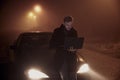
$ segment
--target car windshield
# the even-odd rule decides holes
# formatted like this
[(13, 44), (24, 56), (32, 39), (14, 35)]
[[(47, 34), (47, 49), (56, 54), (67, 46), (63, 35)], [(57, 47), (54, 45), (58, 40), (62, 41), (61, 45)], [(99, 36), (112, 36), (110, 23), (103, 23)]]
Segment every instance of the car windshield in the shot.
[(18, 39), (17, 42), (17, 47), (19, 47), (19, 49), (23, 48), (21, 49), (25, 48), (26, 50), (29, 49), (33, 49), (42, 47), (46, 45), (48, 46), (51, 35), (50, 33), (23, 33), (25, 34), (21, 34)]
[[(35, 47), (35, 46), (41, 46), (49, 43), (49, 37), (50, 37), (50, 35), (46, 35), (46, 34), (36, 34), (36, 35), (35, 34), (31, 34), (31, 35), (29, 34), (29, 35), (27, 35), (25, 34), (21, 37), (21, 42), (20, 42), (20, 45), (26, 45), (26, 48), (27, 46), (29, 47), (29, 46), (34, 46)], [(26, 44), (27, 44), (27, 45)]]
[(17, 55), (16, 53), (17, 58), (21, 59), (28, 62), (28, 61), (30, 62), (34, 61), (35, 63), (39, 62), (40, 64), (40, 60), (42, 63), (43, 61), (46, 62), (46, 63), (51, 61), (53, 54), (54, 53), (50, 51), (49, 46), (49, 41), (51, 37), (52, 34), (48, 33), (28, 33), (30, 34), (26, 33), (28, 34), (21, 34), (18, 39), (16, 43), (17, 45)]

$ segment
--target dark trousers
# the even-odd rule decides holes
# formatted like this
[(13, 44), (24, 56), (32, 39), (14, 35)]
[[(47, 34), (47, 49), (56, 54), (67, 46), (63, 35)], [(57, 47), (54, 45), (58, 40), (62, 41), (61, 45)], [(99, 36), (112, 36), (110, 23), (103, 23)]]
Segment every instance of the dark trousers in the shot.
[(56, 53), (54, 61), (55, 68), (56, 72), (56, 76), (61, 80), (63, 79), (64, 80), (76, 80), (77, 78), (76, 74), (77, 70), (76, 72), (77, 68), (77, 55), (75, 53), (66, 51), (67, 50), (57, 50)]

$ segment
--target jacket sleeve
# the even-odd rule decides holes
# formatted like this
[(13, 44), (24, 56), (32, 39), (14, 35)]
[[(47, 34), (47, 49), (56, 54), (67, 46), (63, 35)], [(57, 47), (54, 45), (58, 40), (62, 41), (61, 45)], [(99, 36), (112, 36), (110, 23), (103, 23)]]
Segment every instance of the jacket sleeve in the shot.
[(53, 32), (52, 37), (51, 36), (49, 47), (52, 48), (56, 48), (57, 47), (57, 43), (58, 31), (56, 28)]
[(78, 34), (76, 30), (76, 37), (78, 37)]
[(75, 29), (74, 32), (74, 37), (78, 37), (77, 31)]

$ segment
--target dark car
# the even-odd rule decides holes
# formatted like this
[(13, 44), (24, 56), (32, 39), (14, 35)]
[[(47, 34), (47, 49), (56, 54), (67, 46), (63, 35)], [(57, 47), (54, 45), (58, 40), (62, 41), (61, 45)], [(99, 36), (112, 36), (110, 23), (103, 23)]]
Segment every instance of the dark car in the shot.
[[(24, 33), (20, 34), (20, 35), (15, 42), (11, 47), (12, 51), (13, 50), (15, 57), (14, 62), (11, 68), (12, 72), (11, 71), (12, 76), (11, 74), (11, 79), (20, 80), (18, 79), (27, 80), (35, 80), (44, 79), (57, 80), (57, 78), (56, 73), (53, 67), (56, 64), (52, 65), (51, 63), (53, 62), (53, 58), (55, 53), (55, 51), (54, 49), (50, 49), (49, 46), (49, 42), (51, 38), (52, 34), (52, 32), (26, 32), (28, 33)], [(81, 75), (82, 73), (87, 72), (89, 68), (82, 56), (80, 56), (77, 58), (78, 62), (78, 72), (80, 75), (79, 74), (78, 79), (83, 78)]]

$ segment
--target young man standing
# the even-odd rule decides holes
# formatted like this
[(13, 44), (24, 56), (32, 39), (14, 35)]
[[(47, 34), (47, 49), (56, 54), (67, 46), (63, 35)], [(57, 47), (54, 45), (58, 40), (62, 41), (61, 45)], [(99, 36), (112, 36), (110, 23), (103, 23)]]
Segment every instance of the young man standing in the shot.
[(64, 44), (65, 38), (70, 37), (77, 37), (77, 31), (73, 28), (72, 23), (73, 25), (73, 18), (70, 16), (66, 16), (64, 19), (63, 25), (62, 23), (60, 27), (55, 29), (53, 33), (52, 37), (50, 41), (50, 47), (52, 47), (56, 49), (56, 53), (54, 59), (54, 63), (55, 67), (54, 67), (57, 72), (58, 76), (59, 77), (60, 77), (60, 73), (59, 73), (62, 68), (64, 72), (62, 73), (63, 79), (64, 80), (76, 80), (76, 72), (77, 58), (76, 60), (77, 56), (76, 53), (76, 49), (75, 49), (72, 47), (68, 49), (66, 49), (64, 48)]

